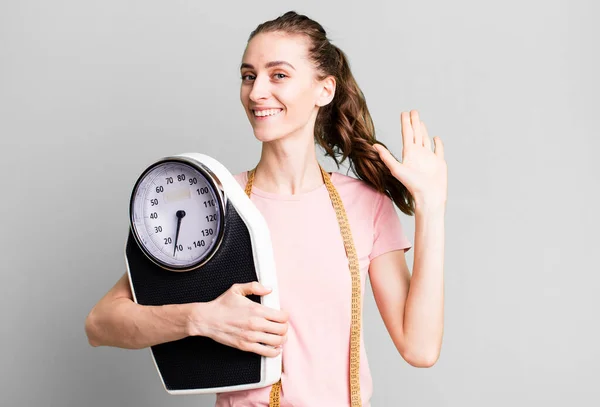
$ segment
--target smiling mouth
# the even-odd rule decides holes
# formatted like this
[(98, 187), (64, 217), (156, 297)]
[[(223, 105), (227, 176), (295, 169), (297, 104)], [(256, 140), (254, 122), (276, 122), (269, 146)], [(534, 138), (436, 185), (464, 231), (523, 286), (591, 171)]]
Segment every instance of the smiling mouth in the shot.
[(265, 110), (252, 110), (254, 117), (261, 118), (263, 118), (275, 116), (282, 112), (283, 109), (269, 109)]

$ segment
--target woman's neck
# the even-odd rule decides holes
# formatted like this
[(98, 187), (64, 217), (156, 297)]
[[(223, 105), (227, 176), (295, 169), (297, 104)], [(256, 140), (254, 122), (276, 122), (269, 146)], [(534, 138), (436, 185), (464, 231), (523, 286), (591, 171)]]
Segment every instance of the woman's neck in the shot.
[(276, 140), (269, 142), (263, 142), (261, 157), (256, 168), (254, 184), (257, 188), (270, 193), (294, 195), (313, 190), (324, 183), (315, 150), (314, 144), (307, 145), (297, 140)]

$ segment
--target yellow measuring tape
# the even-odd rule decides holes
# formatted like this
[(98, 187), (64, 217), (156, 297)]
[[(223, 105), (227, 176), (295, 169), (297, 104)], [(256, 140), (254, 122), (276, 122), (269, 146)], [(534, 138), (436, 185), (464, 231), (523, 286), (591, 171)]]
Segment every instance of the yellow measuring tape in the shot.
[[(319, 166), (333, 206), (335, 210), (341, 234), (343, 239), (350, 270), (352, 283), (351, 314), (350, 353), (350, 376), (349, 374), (351, 407), (361, 407), (360, 384), (359, 370), (360, 362), (360, 341), (361, 319), (361, 279), (358, 259), (345, 209), (338, 193), (331, 181), (330, 176), (321, 166)], [(272, 386), (270, 396), (270, 407), (280, 407), (281, 380), (280, 380)], [(256, 168), (248, 172), (248, 181), (245, 190), (246, 194), (250, 199)]]

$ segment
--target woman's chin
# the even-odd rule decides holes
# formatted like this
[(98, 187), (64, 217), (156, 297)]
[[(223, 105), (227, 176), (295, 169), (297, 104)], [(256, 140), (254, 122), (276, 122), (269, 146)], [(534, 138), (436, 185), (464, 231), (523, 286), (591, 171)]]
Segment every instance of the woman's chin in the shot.
[(280, 132), (268, 131), (254, 129), (254, 134), (257, 140), (261, 141), (262, 142), (268, 142), (281, 138), (281, 134)]

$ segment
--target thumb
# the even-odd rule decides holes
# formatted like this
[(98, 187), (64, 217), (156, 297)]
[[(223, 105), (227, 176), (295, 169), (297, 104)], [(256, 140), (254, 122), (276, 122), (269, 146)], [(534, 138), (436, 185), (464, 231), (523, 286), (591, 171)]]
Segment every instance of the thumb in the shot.
[(396, 178), (401, 179), (404, 175), (404, 169), (403, 164), (398, 161), (392, 154), (388, 149), (384, 147), (377, 143), (372, 146), (378, 153), (381, 160), (384, 164), (389, 169), (391, 174)]
[(272, 290), (271, 288), (263, 286), (263, 285), (256, 281), (242, 284), (236, 284), (238, 289), (236, 291), (240, 294), (245, 296), (253, 294), (260, 295), (265, 295), (271, 292)]

